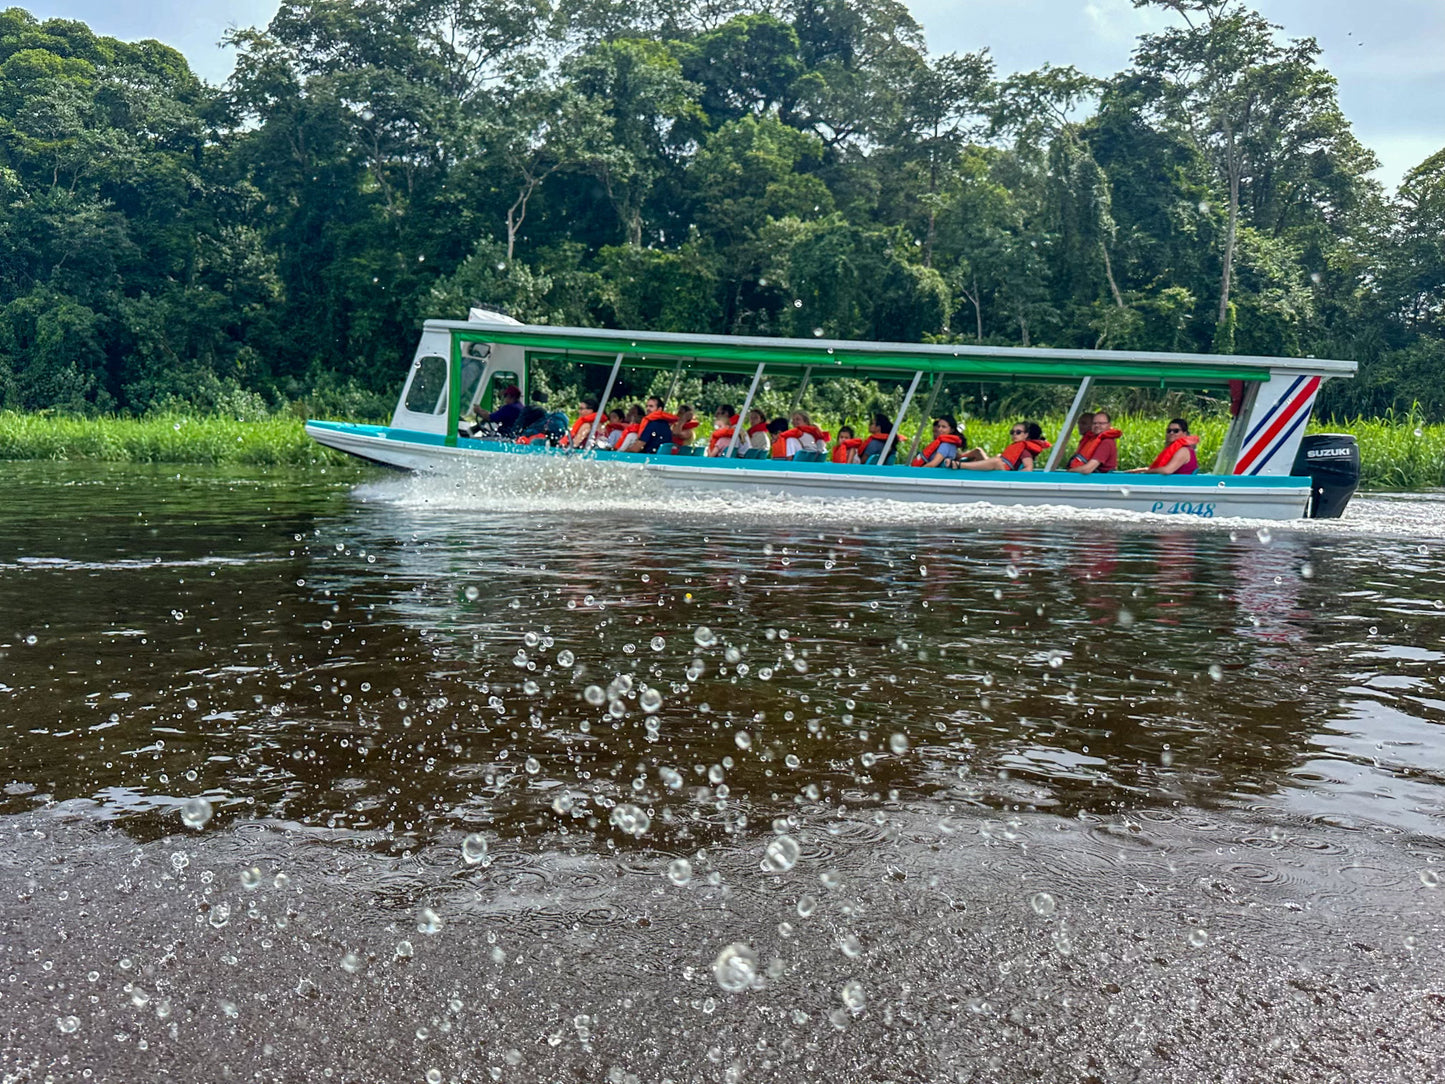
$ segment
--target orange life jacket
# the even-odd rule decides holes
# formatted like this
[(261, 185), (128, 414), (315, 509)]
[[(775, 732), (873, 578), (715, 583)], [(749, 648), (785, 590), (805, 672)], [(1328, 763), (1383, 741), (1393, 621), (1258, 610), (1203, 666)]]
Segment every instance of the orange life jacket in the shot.
[(762, 432), (766, 432), (767, 428), (767, 422), (761, 422), (751, 426), (747, 430), (747, 435), (750, 437)]
[(1123, 435), (1120, 430), (1111, 428), (1100, 434), (1090, 434), (1082, 439), (1076, 452), (1070, 462), (1070, 466), (1086, 464), (1093, 457), (1093, 453), (1104, 439), (1111, 439), (1116, 440)]
[(1198, 445), (1200, 439), (1198, 435), (1186, 434), (1169, 443), (1151, 464), (1151, 469), (1163, 467), (1168, 464), (1177, 452), (1183, 449), (1189, 449), (1191, 453), (1190, 461), (1175, 474), (1194, 474), (1197, 470), (1197, 457), (1193, 452), (1194, 447)]
[(865, 443), (863, 439), (853, 438), (839, 440), (832, 452), (831, 461), (836, 464), (846, 464), (849, 460), (849, 453), (859, 451)]
[(644, 423), (639, 422), (627, 424), (621, 427), (621, 434), (616, 442), (614, 446), (614, 450), (621, 450), (627, 442), (630, 436), (640, 434), (642, 428)]
[(803, 430), (796, 428), (790, 428), (774, 438), (771, 450), (771, 458), (779, 460), (786, 460), (791, 458), (787, 451), (787, 440), (792, 439), (799, 439), (803, 434)]
[(1000, 454), (1000, 458), (1008, 465), (1008, 470), (1021, 470), (1025, 453), (1036, 458), (1040, 452), (1051, 447), (1051, 443), (1046, 441), (1029, 439), (1011, 444)]
[(730, 426), (714, 430), (710, 437), (708, 448), (708, 456), (715, 456), (719, 454), (719, 447), (731, 439), (735, 431), (734, 427)]
[(678, 420), (678, 416), (661, 410), (648, 413), (644, 416), (639, 427), (639, 429), (654, 421), (661, 420), (668, 422), (670, 424), (674, 423)]
[(923, 466), (934, 456), (942, 445), (946, 444), (961, 447), (962, 441), (960, 437), (954, 434), (947, 434), (934, 439), (923, 451), (921, 455), (912, 461), (913, 466)]
[(596, 419), (596, 412), (585, 412), (580, 414), (576, 422), (573, 426), (566, 441), (567, 446), (575, 447), (584, 439), (584, 435), (589, 431), (592, 424)]
[(799, 435), (805, 434), (812, 436), (816, 440), (824, 444), (828, 443), (831, 438), (831, 434), (813, 425), (808, 424), (796, 428), (795, 433)]

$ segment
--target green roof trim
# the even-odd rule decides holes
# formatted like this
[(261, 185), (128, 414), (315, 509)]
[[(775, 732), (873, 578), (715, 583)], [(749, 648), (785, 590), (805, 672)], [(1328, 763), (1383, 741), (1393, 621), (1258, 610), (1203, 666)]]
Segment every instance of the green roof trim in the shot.
[(524, 347), (533, 359), (612, 365), (620, 352), (625, 367), (673, 369), (681, 359), (684, 370), (750, 376), (761, 362), (771, 374), (801, 373), (811, 367), (814, 380), (834, 375), (867, 378), (905, 378), (918, 371), (985, 381), (1076, 382), (1091, 376), (1096, 382), (1165, 387), (1221, 387), (1231, 380), (1266, 381), (1273, 372), (1300, 372), (1329, 376), (1353, 376), (1354, 362), (1140, 352), (983, 347), (966, 344), (917, 344), (673, 334), (487, 323), (434, 321), (427, 326), (450, 331), (459, 341), (479, 341)]

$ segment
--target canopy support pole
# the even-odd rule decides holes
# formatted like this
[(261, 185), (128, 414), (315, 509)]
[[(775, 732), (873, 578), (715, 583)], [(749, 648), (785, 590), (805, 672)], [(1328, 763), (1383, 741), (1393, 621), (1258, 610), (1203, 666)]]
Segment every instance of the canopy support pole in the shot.
[(1084, 377), (1065, 417), (1062, 429), (1051, 450), (1045, 468), (1046, 472), (1057, 470), (1067, 447), (1070, 434), (1082, 409), (1083, 404), (1091, 389), (1093, 377)]
[(605, 422), (607, 406), (623, 361), (624, 354), (620, 352), (617, 355), (604, 391), (597, 409), (592, 427), (588, 434), (587, 445), (592, 445), (600, 428)]
[(789, 409), (789, 417), (800, 409), (806, 391), (809, 385), (814, 366), (805, 366), (800, 385)]
[[(947, 377), (941, 374), (934, 385), (925, 404), (923, 415), (925, 422), (933, 416), (933, 410)], [(924, 427), (920, 425), (911, 444), (907, 459), (911, 463), (916, 456), (921, 445), (922, 438), (924, 434)]]
[(879, 455), (878, 465), (883, 466), (887, 464), (888, 457), (895, 445), (901, 423), (909, 407), (923, 375), (923, 370), (915, 371), (913, 379), (904, 398), (891, 430)]
[(664, 410), (668, 409), (679, 384), (684, 361), (679, 359), (666, 395), (662, 404)]
[(746, 429), (749, 410), (762, 378), (766, 363), (759, 363), (739, 415), (739, 421), (733, 428), (733, 432), (724, 455), (732, 458), (738, 441), (739, 433)]

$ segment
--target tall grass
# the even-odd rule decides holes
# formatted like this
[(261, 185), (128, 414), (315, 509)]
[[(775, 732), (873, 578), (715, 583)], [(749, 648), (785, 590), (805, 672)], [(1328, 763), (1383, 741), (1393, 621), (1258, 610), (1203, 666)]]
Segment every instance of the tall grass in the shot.
[[(0, 460), (89, 460), (115, 462), (309, 466), (345, 462), (346, 457), (308, 439), (300, 419), (279, 415), (259, 420), (165, 414), (137, 418), (115, 417), (86, 418), (0, 412)], [(1310, 431), (1351, 432), (1360, 443), (1363, 468), (1362, 487), (1373, 489), (1420, 489), (1445, 486), (1445, 425), (1424, 425), (1414, 415), (1311, 424)], [(1124, 433), (1119, 442), (1120, 468), (1147, 466), (1163, 446), (1164, 419), (1146, 415), (1120, 415), (1112, 423)], [(1007, 446), (1010, 422), (969, 419), (965, 424), (967, 441), (995, 453)], [(1197, 457), (1207, 470), (1223, 441), (1227, 425), (1225, 417), (1201, 417), (1191, 421), (1191, 427), (1201, 438)], [(1040, 421), (1051, 438), (1062, 423), (1061, 416)], [(902, 446), (906, 452), (912, 440), (915, 425), (905, 424)], [(818, 423), (836, 433), (838, 421), (823, 416)]]
[(109, 416), (94, 418), (27, 414), (0, 411), (0, 460), (88, 460), (114, 462), (265, 465), (301, 466), (343, 462), (347, 457), (317, 444), (306, 435), (301, 420), (282, 416), (246, 421), (223, 417), (193, 417), (174, 413), (133, 418)]

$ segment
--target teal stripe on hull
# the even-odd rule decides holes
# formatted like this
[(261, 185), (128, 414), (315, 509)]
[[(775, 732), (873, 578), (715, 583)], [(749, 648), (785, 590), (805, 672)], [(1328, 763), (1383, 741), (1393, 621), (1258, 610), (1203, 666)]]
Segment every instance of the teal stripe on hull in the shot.
[[(636, 464), (659, 461), (680, 469), (727, 469), (763, 473), (774, 472), (897, 479), (900, 474), (917, 470), (907, 466), (842, 466), (826, 462), (821, 463), (684, 456), (649, 456), (600, 450), (577, 453), (542, 445), (526, 445), (458, 438), (454, 449), (494, 454), (539, 456), (572, 456), (583, 454), (600, 462)], [(993, 479), (1025, 484), (1056, 484), (1062, 480), (1081, 485), (1118, 485), (1163, 486), (1185, 490), (1296, 490), (1306, 493), (1311, 485), (1308, 478), (1293, 476), (1260, 477), (1204, 475), (1181, 476), (1177, 475), (1081, 474), (1062, 471), (1002, 472), (967, 472), (969, 481), (986, 482)], [(443, 436), (384, 426), (308, 421), (310, 427), (375, 438), (420, 448), (435, 447), (451, 450)]]

